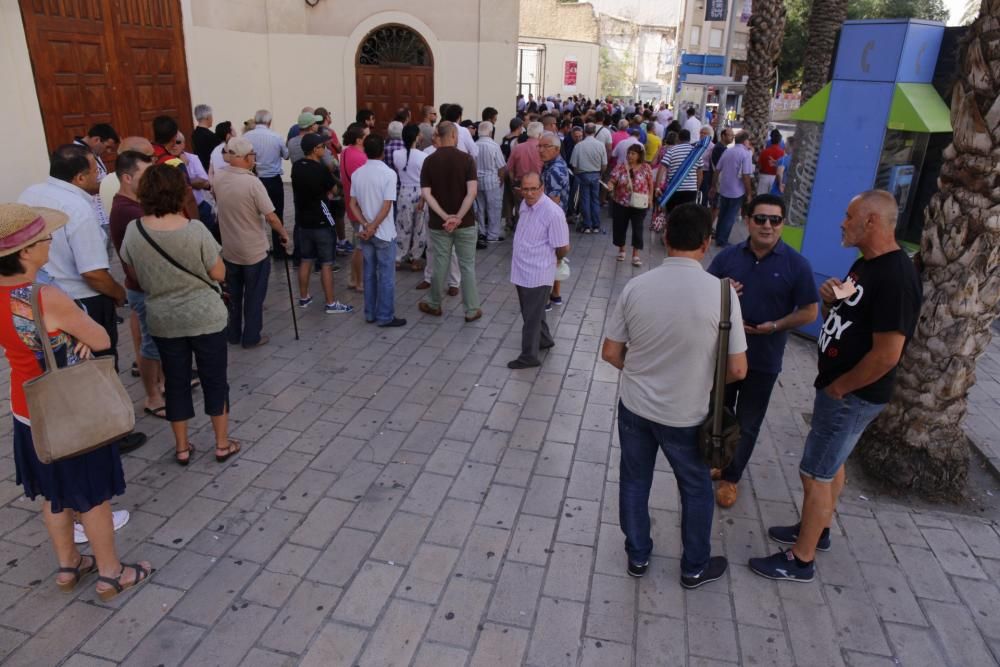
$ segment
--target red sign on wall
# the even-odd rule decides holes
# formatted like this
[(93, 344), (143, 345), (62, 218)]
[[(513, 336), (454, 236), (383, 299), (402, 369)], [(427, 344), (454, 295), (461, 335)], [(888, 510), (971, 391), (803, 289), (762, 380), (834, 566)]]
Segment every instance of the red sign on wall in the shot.
[(564, 86), (575, 86), (577, 82), (577, 72), (578, 62), (575, 60), (571, 60), (567, 59), (564, 64)]

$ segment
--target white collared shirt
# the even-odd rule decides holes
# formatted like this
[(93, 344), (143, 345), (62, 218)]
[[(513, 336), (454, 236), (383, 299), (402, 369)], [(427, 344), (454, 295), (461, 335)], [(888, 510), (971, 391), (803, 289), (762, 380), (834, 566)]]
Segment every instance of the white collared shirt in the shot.
[(49, 253), (49, 262), (43, 267), (59, 288), (75, 299), (88, 298), (99, 294), (86, 283), (81, 274), (97, 270), (109, 268), (106, 237), (100, 226), (93, 207), (93, 198), (83, 190), (72, 184), (49, 176), (46, 182), (30, 186), (19, 197), (18, 202), (26, 205), (51, 208), (65, 213), (69, 218), (68, 224), (54, 231)]

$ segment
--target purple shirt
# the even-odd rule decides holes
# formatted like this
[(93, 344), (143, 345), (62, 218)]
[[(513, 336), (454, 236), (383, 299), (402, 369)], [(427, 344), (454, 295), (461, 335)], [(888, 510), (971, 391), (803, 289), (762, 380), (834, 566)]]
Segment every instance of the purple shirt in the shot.
[(533, 206), (529, 206), (526, 201), (522, 201), (519, 218), (514, 237), (511, 270), (511, 281), (514, 285), (530, 288), (552, 285), (555, 279), (556, 263), (555, 249), (569, 245), (569, 230), (562, 208), (545, 195)]
[(745, 195), (746, 191), (742, 176), (745, 175), (752, 176), (753, 172), (752, 152), (743, 145), (735, 145), (725, 151), (718, 161), (717, 168), (719, 175), (719, 194), (724, 197), (731, 198), (739, 198)]

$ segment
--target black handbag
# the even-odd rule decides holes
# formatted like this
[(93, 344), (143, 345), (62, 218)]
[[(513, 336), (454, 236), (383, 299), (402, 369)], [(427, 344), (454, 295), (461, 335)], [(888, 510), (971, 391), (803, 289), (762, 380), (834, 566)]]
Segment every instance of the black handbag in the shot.
[(740, 429), (735, 413), (724, 405), (729, 338), (731, 327), (731, 288), (729, 279), (721, 279), (721, 311), (718, 335), (714, 384), (710, 399), (709, 414), (700, 427), (698, 435), (699, 448), (703, 459), (710, 468), (724, 469), (733, 459), (740, 437)]

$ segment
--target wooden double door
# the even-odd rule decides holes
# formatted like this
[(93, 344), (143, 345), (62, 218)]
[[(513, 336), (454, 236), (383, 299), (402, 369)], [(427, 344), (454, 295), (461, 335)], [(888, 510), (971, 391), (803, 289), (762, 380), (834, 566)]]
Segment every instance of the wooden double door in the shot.
[(190, 137), (191, 107), (179, 0), (19, 0), (49, 150), (84, 133), (96, 123), (110, 123), (121, 136), (139, 135), (151, 138), (151, 120), (159, 115), (169, 115), (177, 119), (183, 131)]
[(374, 111), (377, 131), (385, 136), (388, 123), (392, 121), (397, 111), (405, 107), (411, 110), (411, 122), (419, 123), (423, 116), (423, 105), (434, 105), (433, 94), (433, 66), (378, 66), (358, 65), (357, 70), (357, 109), (367, 108)]

